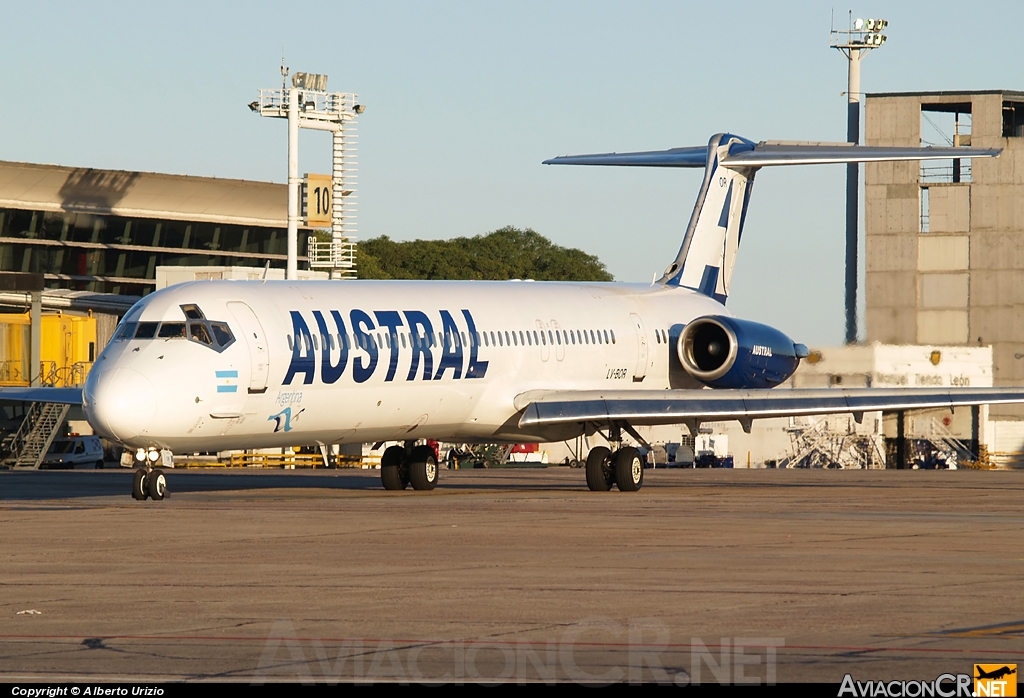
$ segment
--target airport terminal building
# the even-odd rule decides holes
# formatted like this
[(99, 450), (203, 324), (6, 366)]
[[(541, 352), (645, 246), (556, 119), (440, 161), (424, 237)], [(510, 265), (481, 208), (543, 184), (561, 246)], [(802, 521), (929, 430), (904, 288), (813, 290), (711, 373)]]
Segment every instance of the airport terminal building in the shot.
[[(142, 297), (155, 289), (157, 266), (239, 266), (284, 268), (286, 263), (287, 189), (283, 184), (216, 178), (6, 162), (0, 162), (0, 271), (42, 273), (47, 287)], [(306, 262), (306, 236), (299, 232), (299, 263)]]

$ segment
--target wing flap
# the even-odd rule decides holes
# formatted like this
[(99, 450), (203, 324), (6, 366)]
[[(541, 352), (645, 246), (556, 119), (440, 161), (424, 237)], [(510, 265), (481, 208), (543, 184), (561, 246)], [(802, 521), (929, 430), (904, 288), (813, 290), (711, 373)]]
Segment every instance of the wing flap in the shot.
[(672, 424), (695, 418), (707, 421), (846, 413), (942, 408), (986, 404), (1024, 403), (1024, 388), (1015, 388), (944, 389), (940, 388), (872, 389), (681, 390), (671, 391), (591, 391), (536, 393), (522, 396), (516, 403), (527, 403), (519, 424), (524, 427), (572, 422), (624, 420), (634, 425)]

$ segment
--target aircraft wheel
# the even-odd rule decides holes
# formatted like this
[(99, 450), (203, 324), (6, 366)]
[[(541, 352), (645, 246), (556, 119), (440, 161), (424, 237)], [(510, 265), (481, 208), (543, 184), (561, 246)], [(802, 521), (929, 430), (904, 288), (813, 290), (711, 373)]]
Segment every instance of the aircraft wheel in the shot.
[(95, 464), (95, 469), (103, 469), (104, 467), (104, 461), (102, 460), (98, 460)]
[(410, 458), (409, 471), (409, 480), (415, 490), (432, 490), (437, 486), (439, 472), (436, 457), (433, 450), (430, 446), (423, 445), (414, 448)]
[(140, 468), (135, 471), (133, 478), (132, 491), (132, 495), (134, 499), (141, 501), (145, 500), (148, 496), (146, 472), (145, 470)]
[(406, 461), (405, 448), (397, 445), (387, 448), (381, 458), (381, 478), (384, 489), (389, 490), (404, 490), (409, 482), (409, 473)]
[(155, 501), (163, 500), (167, 495), (167, 488), (166, 477), (162, 470), (153, 469), (146, 478), (146, 488), (150, 497)]
[(630, 447), (624, 447), (615, 453), (615, 475), (616, 483), (620, 491), (637, 491), (641, 488), (643, 483), (644, 463), (637, 449)]
[(614, 481), (614, 472), (611, 462), (611, 451), (605, 447), (595, 447), (589, 453), (586, 463), (586, 478), (588, 486), (591, 491), (608, 491)]

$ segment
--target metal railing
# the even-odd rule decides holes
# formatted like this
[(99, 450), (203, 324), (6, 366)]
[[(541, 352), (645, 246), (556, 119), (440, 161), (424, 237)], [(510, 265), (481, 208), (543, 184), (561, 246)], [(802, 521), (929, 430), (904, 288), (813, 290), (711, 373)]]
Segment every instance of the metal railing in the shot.
[[(40, 362), (39, 375), (41, 385), (47, 387), (80, 387), (84, 385), (93, 362), (78, 362), (68, 365), (58, 365), (56, 361), (45, 360)], [(16, 359), (0, 361), (0, 385), (28, 387), (31, 383), (31, 377), (23, 374), (25, 363), (21, 360)]]
[(959, 179), (955, 181), (955, 169), (952, 163), (945, 165), (940, 165), (932, 164), (936, 161), (923, 161), (920, 170), (920, 181), (922, 184), (933, 183), (968, 183), (972, 182), (972, 166), (970, 158), (965, 158), (960, 160), (959, 175)]
[[(241, 467), (292, 469), (313, 469), (325, 467), (321, 453), (309, 454), (276, 454), (254, 453), (232, 453), (229, 461), (223, 462), (223, 467)], [(341, 468), (374, 468), (380, 466), (380, 456), (369, 456), (363, 457), (331, 454), (330, 459), (332, 467)], [(209, 467), (215, 464), (197, 464), (201, 467)]]
[(320, 241), (314, 236), (308, 237), (307, 254), (311, 268), (328, 268), (339, 271), (346, 278), (354, 278), (356, 273), (356, 244), (350, 240), (340, 240)]

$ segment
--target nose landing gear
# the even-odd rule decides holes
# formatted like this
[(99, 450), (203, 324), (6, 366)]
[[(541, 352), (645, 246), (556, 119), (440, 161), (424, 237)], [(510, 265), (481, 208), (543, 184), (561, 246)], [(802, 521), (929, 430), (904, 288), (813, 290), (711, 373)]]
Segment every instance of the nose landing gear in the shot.
[(159, 469), (149, 469), (139, 468), (134, 472), (132, 488), (132, 498), (141, 501), (150, 498), (156, 501), (163, 500), (168, 494), (166, 477), (163, 471)]
[(173, 468), (173, 456), (169, 450), (158, 451), (152, 447), (148, 449), (139, 448), (134, 455), (129, 450), (122, 455), (122, 465), (130, 465), (133, 459), (141, 465), (134, 471), (132, 486), (132, 496), (135, 500), (142, 501), (148, 498), (158, 501), (168, 497), (167, 480), (163, 470), (154, 467), (159, 463)]

